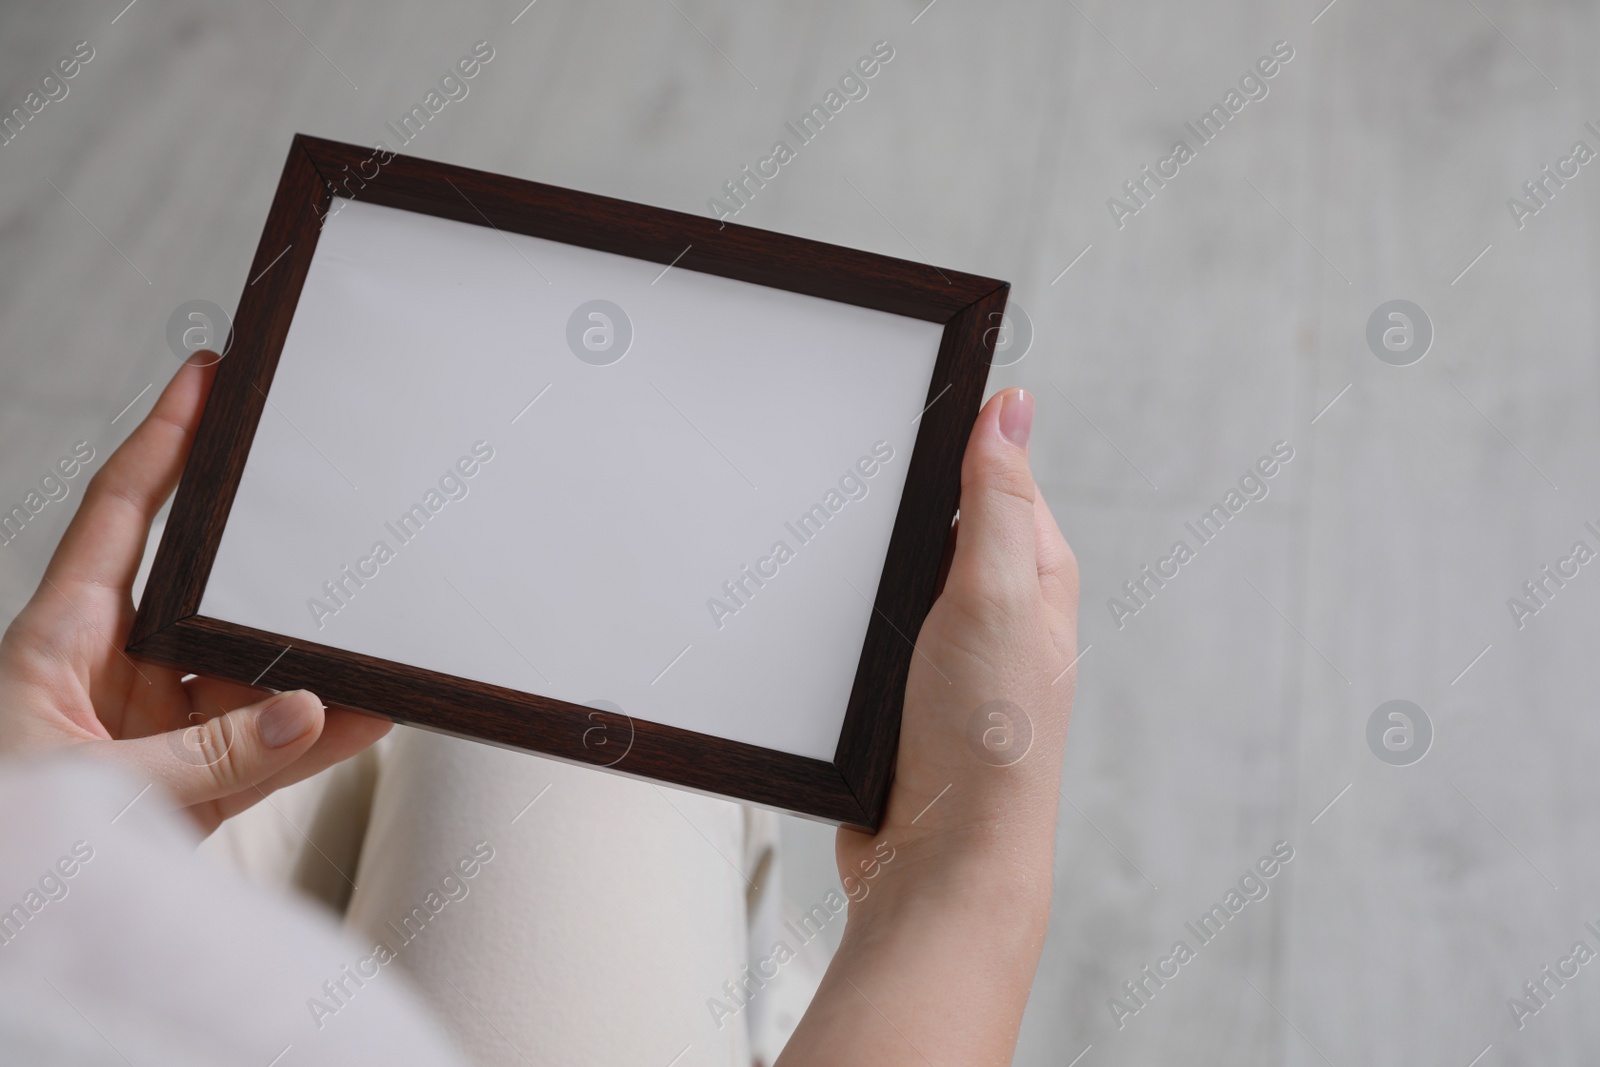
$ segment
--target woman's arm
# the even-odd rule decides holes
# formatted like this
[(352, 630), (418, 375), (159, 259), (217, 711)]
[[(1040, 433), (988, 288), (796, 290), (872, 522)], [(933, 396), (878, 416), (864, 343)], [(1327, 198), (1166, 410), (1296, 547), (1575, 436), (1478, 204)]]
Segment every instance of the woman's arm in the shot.
[(840, 873), (851, 902), (844, 937), (812, 1004), (779, 1061), (779, 1067), (850, 1063), (984, 1065), (1009, 1063), (1047, 927), (1062, 751), (1075, 681), (1077, 565), (1029, 473), (1026, 448), (1033, 415), (1033, 397), (1014, 389), (990, 400), (975, 423), (963, 464), (960, 524), (945, 586), (920, 632), (908, 681), (896, 772), (883, 825), (876, 836), (841, 829), (837, 845)]

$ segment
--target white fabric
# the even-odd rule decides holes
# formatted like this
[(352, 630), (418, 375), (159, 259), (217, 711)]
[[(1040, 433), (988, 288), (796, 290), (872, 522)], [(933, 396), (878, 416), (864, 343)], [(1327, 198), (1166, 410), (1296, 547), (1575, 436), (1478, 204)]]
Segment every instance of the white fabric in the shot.
[(740, 806), (584, 768), (409, 729), (385, 751), (348, 923), (369, 941), (383, 937), (437, 884), (443, 871), (482, 841), (495, 850), (463, 900), (451, 903), (402, 950), (400, 961), (471, 1057), (480, 1065), (655, 1064), (679, 1067), (745, 1067), (751, 1062), (745, 1025), (715, 1026), (705, 1004), (746, 962), (743, 816)]
[[(816, 969), (793, 965), (731, 1017), (710, 1011), (781, 923), (775, 817), (766, 812), (523, 754), (402, 728), (369, 753), (288, 789), (231, 821), (198, 848), (190, 825), (163, 810), (166, 798), (112, 767), (63, 760), (32, 768), (0, 763), (0, 908), (27, 904), (27, 893), (81, 841), (94, 857), (46, 888), (64, 896), (0, 932), (0, 1059), (31, 1064), (214, 1063), (279, 1063), (573, 1064), (759, 1065), (773, 1062), (816, 986)], [(224, 870), (242, 868), (255, 887)]]
[(464, 1063), (393, 967), (358, 989), (333, 1024), (318, 1030), (308, 1020), (305, 1001), (361, 952), (360, 945), (311, 905), (251, 886), (195, 853), (196, 834), (162, 809), (166, 798), (115, 767), (62, 761), (0, 764), (0, 907), (0, 1048), (4, 1062), (46, 1067), (139, 1063), (179, 1067), (221, 1064), (339, 1065), (357, 1063), (451, 1065)]
[(369, 941), (419, 903), (439, 874), (481, 839), (497, 850), (465, 898), (441, 909), (441, 922), (405, 944), (399, 959), (478, 1063), (632, 1064), (638, 1049), (672, 1045), (662, 1063), (690, 1045), (680, 1063), (772, 1064), (803, 1014), (826, 963), (807, 951), (719, 1029), (708, 1001), (728, 1002), (722, 982), (738, 979), (739, 965), (769, 953), (785, 919), (776, 815), (604, 773), (400, 727), (370, 752), (288, 789), (223, 825), (201, 848), (246, 872), (252, 880), (305, 893), (341, 915), (353, 896), (349, 920)]

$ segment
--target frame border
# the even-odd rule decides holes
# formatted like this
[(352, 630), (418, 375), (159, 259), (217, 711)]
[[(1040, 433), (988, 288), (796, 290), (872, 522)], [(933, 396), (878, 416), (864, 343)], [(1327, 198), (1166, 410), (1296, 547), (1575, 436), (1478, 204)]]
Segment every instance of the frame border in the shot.
[[(875, 832), (887, 803), (913, 641), (932, 605), (958, 499), (961, 458), (981, 401), (1009, 283), (843, 247), (486, 172), (295, 134), (225, 349), (129, 639), (127, 652), (188, 671), (278, 689), (309, 688), (324, 700), (407, 723)], [(273, 634), (197, 613), (318, 240), (335, 195), (745, 281), (943, 324), (944, 330), (834, 760), (829, 763)]]

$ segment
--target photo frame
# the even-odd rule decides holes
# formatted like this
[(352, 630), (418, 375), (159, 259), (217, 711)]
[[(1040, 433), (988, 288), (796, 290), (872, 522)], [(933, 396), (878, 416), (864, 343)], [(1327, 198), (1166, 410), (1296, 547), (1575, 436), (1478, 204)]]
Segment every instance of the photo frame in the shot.
[(933, 601), (958, 501), (961, 458), (979, 407), (1010, 286), (1001, 281), (639, 204), (297, 134), (292, 143), (126, 650), (189, 672), (275, 689), (307, 688), (325, 700), (410, 724), (872, 831), (887, 799), (913, 642)]

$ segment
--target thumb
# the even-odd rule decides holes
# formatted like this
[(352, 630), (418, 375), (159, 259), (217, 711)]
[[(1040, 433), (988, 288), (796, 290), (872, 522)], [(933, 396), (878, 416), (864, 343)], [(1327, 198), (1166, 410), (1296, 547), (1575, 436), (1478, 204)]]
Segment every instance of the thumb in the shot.
[(961, 594), (976, 594), (1003, 607), (1019, 606), (1038, 596), (1034, 507), (1036, 488), (1028, 464), (1027, 446), (1034, 414), (1034, 398), (1023, 389), (1010, 389), (996, 395), (981, 409), (969, 439), (962, 466), (959, 525), (946, 588)]
[(314, 744), (324, 727), (324, 707), (309, 691), (295, 689), (175, 730), (138, 739), (104, 742), (109, 753), (165, 787), (183, 807), (211, 801), (257, 785), (293, 762)]

